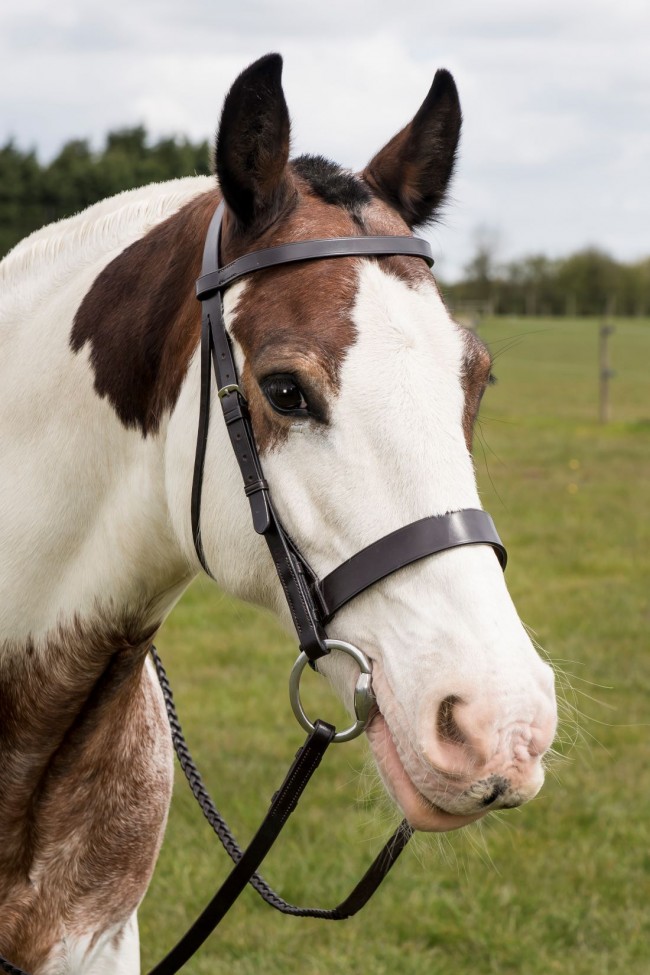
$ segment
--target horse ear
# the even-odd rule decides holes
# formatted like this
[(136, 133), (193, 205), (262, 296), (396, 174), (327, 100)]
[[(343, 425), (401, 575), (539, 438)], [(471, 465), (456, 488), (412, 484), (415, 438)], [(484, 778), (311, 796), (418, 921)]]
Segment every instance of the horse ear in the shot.
[(412, 121), (375, 155), (363, 173), (364, 178), (375, 192), (390, 205), (397, 210), (411, 228), (430, 220), (442, 204), (454, 167), (459, 139), (462, 117), (457, 89), (452, 76), (446, 69), (436, 71), (429, 93)]
[(252, 64), (239, 75), (225, 99), (216, 140), (216, 171), (225, 201), (243, 230), (261, 222), (270, 223), (278, 214), (286, 200), (289, 183), (286, 173), (290, 141), (290, 119), (281, 83), (282, 59), (279, 54), (268, 54)]

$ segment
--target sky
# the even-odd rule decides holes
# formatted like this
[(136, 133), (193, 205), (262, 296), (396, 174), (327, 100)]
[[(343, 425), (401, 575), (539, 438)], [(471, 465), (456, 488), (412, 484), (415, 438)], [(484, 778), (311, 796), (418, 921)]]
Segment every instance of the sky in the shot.
[(439, 66), (453, 71), (465, 113), (460, 158), (449, 201), (439, 224), (428, 230), (441, 276), (453, 281), (471, 257), (479, 237), (491, 239), (502, 262), (536, 252), (556, 257), (595, 244), (620, 259), (631, 260), (650, 255), (650, 4), (645, 0), (337, 0), (3, 0), (0, 6), (0, 143), (12, 138), (23, 149), (34, 148), (42, 160), (49, 160), (68, 138), (88, 138), (99, 148), (108, 129), (143, 123), (154, 137), (185, 134), (194, 140), (213, 139), (225, 93), (241, 69), (266, 52), (279, 51), (284, 57), (284, 87), (292, 118), (293, 152), (323, 153), (346, 167), (358, 169), (416, 113)]

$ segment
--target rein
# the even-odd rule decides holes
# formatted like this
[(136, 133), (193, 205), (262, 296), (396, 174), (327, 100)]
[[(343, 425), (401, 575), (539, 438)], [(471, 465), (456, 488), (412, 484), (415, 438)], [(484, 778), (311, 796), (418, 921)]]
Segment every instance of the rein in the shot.
[[(413, 829), (404, 819), (349, 896), (333, 909), (304, 908), (289, 904), (274, 891), (256, 871), (282, 829), (330, 744), (356, 738), (365, 728), (376, 704), (371, 684), (371, 663), (363, 652), (349, 643), (327, 639), (325, 627), (339, 609), (378, 581), (420, 559), (465, 544), (490, 544), (505, 570), (507, 556), (490, 516), (482, 510), (468, 509), (425, 518), (394, 531), (361, 550), (320, 580), (282, 525), (274, 508), (257, 449), (246, 400), (241, 388), (223, 313), (223, 292), (233, 282), (250, 273), (288, 263), (352, 256), (404, 255), (424, 259), (430, 267), (434, 263), (428, 242), (415, 237), (377, 236), (310, 240), (253, 251), (221, 268), (220, 263), (220, 238), (224, 204), (220, 203), (213, 217), (205, 241), (202, 273), (196, 284), (196, 296), (202, 303), (200, 410), (191, 499), (192, 534), (199, 561), (208, 575), (212, 576), (204, 553), (200, 525), (202, 485), (209, 429), (212, 380), (214, 371), (218, 397), (250, 507), (254, 530), (265, 538), (281, 582), (298, 637), (300, 653), (290, 676), (290, 700), (298, 721), (308, 733), (254, 838), (242, 852), (203, 784), (183, 737), (167, 676), (155, 648), (151, 652), (163, 692), (175, 750), (195, 798), (235, 866), (206, 908), (179, 942), (148, 975), (173, 975), (188, 961), (215, 928), (248, 883), (274, 908), (286, 914), (337, 921), (354, 915), (367, 903), (410, 839)], [(335, 649), (352, 657), (361, 671), (354, 690), (355, 723), (341, 732), (320, 719), (312, 723), (303, 710), (299, 692), (301, 672), (308, 663), (315, 670), (317, 660)], [(27, 974), (0, 956), (0, 970), (11, 975)]]

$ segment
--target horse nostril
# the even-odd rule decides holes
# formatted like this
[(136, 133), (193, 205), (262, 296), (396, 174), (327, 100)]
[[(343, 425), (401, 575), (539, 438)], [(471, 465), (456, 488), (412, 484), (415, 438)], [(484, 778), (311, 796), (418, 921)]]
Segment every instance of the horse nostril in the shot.
[(459, 745), (465, 744), (466, 740), (454, 716), (454, 709), (457, 704), (461, 703), (461, 698), (456, 695), (449, 695), (440, 702), (438, 710), (436, 724), (436, 731), (441, 741)]

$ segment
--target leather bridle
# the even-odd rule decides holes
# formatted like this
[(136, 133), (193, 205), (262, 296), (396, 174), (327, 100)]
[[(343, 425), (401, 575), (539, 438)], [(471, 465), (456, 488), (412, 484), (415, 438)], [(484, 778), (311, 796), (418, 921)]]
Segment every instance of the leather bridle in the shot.
[[(200, 523), (203, 476), (208, 437), (213, 371), (226, 427), (242, 477), (255, 531), (264, 537), (279, 576), (301, 647), (290, 681), (291, 701), (296, 715), (309, 734), (259, 830), (220, 891), (178, 945), (150, 975), (172, 975), (187, 960), (219, 922), (262, 859), (278, 833), (273, 828), (275, 803), (283, 797), (292, 810), (329, 743), (354, 738), (366, 725), (374, 704), (369, 662), (361, 651), (345, 642), (327, 639), (325, 626), (342, 606), (383, 578), (420, 559), (465, 544), (490, 544), (504, 569), (508, 558), (489, 514), (473, 508), (425, 518), (390, 533), (360, 551), (320, 580), (283, 526), (274, 507), (258, 452), (246, 399), (242, 389), (224, 316), (223, 293), (231, 284), (249, 274), (289, 263), (352, 256), (402, 255), (424, 259), (430, 267), (434, 263), (428, 242), (415, 237), (377, 236), (308, 240), (253, 251), (222, 267), (220, 263), (220, 242), (224, 203), (216, 208), (206, 236), (201, 274), (196, 285), (196, 296), (202, 303), (200, 411), (191, 500), (192, 532), (197, 555), (205, 571), (211, 575), (204, 551)], [(361, 671), (355, 690), (356, 724), (340, 733), (323, 721), (312, 724), (305, 715), (299, 697), (299, 676), (305, 664), (314, 664), (334, 648), (353, 656)], [(312, 911), (269, 903), (286, 912), (340, 919), (353, 915), (367, 902), (412, 835), (412, 829), (404, 820), (350, 896), (333, 911)], [(238, 873), (231, 890), (223, 891)], [(260, 834), (266, 834), (268, 845), (262, 842)]]
[(212, 363), (217, 384), (217, 391), (229, 436), (241, 472), (255, 531), (265, 537), (284, 590), (302, 651), (312, 663), (328, 652), (324, 627), (343, 605), (384, 577), (424, 557), (465, 544), (489, 543), (505, 569), (507, 556), (490, 516), (484, 510), (468, 509), (425, 518), (397, 530), (364, 548), (320, 581), (281, 524), (273, 506), (257, 450), (245, 396), (241, 388), (223, 312), (222, 295), (227, 287), (247, 274), (283, 264), (346, 256), (406, 255), (424, 259), (430, 267), (434, 263), (428, 242), (416, 237), (378, 236), (308, 240), (254, 251), (221, 268), (219, 261), (221, 223), (225, 205), (221, 202), (211, 222), (205, 244), (201, 277), (197, 280), (196, 293), (203, 306), (201, 349), (201, 400), (191, 506), (193, 539), (199, 559), (206, 572), (211, 575), (203, 549), (200, 527), (201, 493), (209, 424)]
[[(333, 910), (294, 907), (277, 895), (256, 871), (287, 820), (330, 743), (355, 738), (365, 727), (374, 708), (370, 662), (361, 650), (340, 640), (328, 640), (325, 627), (341, 607), (383, 578), (420, 559), (466, 544), (490, 544), (505, 570), (507, 556), (490, 516), (481, 509), (468, 509), (427, 517), (402, 527), (367, 546), (320, 580), (284, 528), (274, 508), (258, 452), (245, 396), (241, 387), (223, 312), (223, 294), (227, 287), (247, 274), (289, 263), (352, 256), (400, 255), (420, 258), (433, 265), (429, 243), (416, 237), (376, 236), (308, 240), (249, 252), (226, 266), (220, 267), (220, 238), (224, 204), (220, 203), (213, 217), (205, 241), (202, 270), (195, 289), (202, 306), (200, 411), (191, 500), (192, 533), (197, 555), (205, 571), (211, 575), (204, 551), (200, 526), (202, 485), (208, 438), (213, 371), (225, 422), (249, 502), (254, 530), (265, 538), (282, 585), (298, 637), (301, 652), (293, 668), (290, 684), (291, 702), (299, 721), (309, 732), (250, 845), (242, 852), (205, 789), (183, 739), (166, 675), (154, 648), (154, 660), (163, 690), (176, 752), (201, 808), (236, 865), (193, 926), (149, 975), (173, 975), (199, 948), (249, 882), (274, 908), (288, 914), (338, 920), (353, 916), (369, 900), (407, 843), (414, 830), (403, 821), (349, 896)], [(356, 724), (341, 733), (325, 721), (310, 722), (303, 711), (299, 694), (300, 675), (306, 663), (313, 665), (334, 648), (353, 656), (361, 671), (355, 689)], [(12, 975), (26, 974), (0, 956), (0, 969)]]

